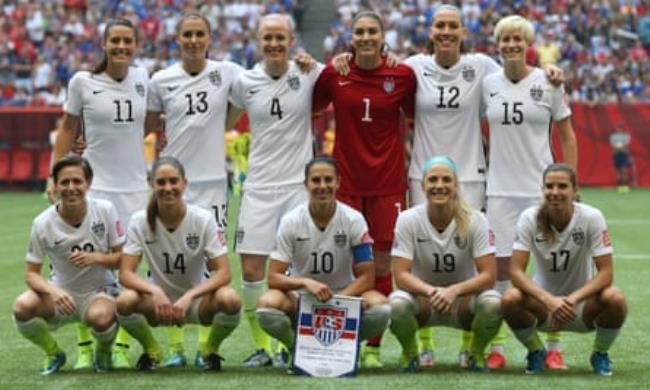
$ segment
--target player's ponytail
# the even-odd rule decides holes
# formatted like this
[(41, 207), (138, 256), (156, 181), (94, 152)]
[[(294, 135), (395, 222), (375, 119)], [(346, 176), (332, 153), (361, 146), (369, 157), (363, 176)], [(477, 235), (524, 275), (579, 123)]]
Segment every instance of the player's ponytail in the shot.
[[(170, 156), (166, 156), (160, 158), (153, 163), (151, 171), (151, 183), (153, 188), (153, 183), (156, 177), (156, 174), (160, 167), (166, 165), (170, 165), (175, 168), (183, 179), (184, 181), (186, 178), (185, 169), (178, 159)], [(156, 193), (154, 192), (149, 200), (146, 211), (146, 215), (147, 223), (152, 233), (152, 240), (155, 236), (156, 232), (156, 219), (159, 213), (159, 207)]]
[[(547, 241), (551, 242), (555, 240), (555, 233), (552, 228), (552, 222), (548, 205), (545, 200), (539, 208), (536, 218), (536, 224), (537, 228), (542, 234)], [(574, 189), (577, 189), (577, 180), (575, 172), (569, 165), (560, 163), (555, 163), (550, 165), (543, 171), (543, 181), (545, 184), (546, 180), (547, 174), (553, 172), (562, 172), (567, 174)]]
[[(112, 19), (108, 21), (105, 27), (103, 34), (102, 42), (106, 45), (111, 29), (116, 26), (123, 26), (131, 29), (137, 42), (138, 40), (138, 32), (130, 20), (122, 18), (118, 18), (116, 19)], [(101, 62), (94, 67), (92, 71), (93, 74), (98, 74), (102, 73), (107, 69), (108, 65), (108, 55), (104, 49), (102, 56), (103, 56)]]

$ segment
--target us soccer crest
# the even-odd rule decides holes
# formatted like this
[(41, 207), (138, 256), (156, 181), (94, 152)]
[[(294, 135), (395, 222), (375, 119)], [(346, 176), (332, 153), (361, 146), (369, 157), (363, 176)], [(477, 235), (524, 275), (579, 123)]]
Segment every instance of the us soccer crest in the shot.
[(191, 233), (186, 236), (186, 244), (190, 249), (195, 250), (198, 248), (199, 244), (199, 237), (197, 234)]
[(581, 229), (577, 229), (579, 230), (576, 230), (571, 233), (572, 239), (575, 244), (579, 246), (583, 245), (585, 241), (585, 233)]
[(454, 242), (456, 246), (460, 249), (464, 249), (467, 247), (468, 241), (465, 237), (465, 239), (462, 239), (457, 233), (454, 237)]
[(209, 80), (215, 87), (219, 87), (221, 85), (222, 81), (222, 79), (219, 71), (217, 70), (213, 70), (215, 71), (211, 71), (208, 75)]
[(135, 89), (139, 96), (143, 97), (145, 96), (145, 88), (143, 84), (141, 83), (136, 83), (135, 85)]
[(94, 235), (98, 237), (102, 237), (105, 233), (106, 231), (105, 224), (100, 221), (96, 221), (92, 223), (91, 229)]
[(470, 82), (474, 80), (476, 75), (475, 72), (474, 68), (471, 66), (467, 65), (462, 68), (462, 69), (461, 73), (463, 78), (466, 82)]
[(289, 75), (287, 79), (287, 82), (289, 86), (292, 90), (298, 90), (300, 87), (300, 80), (298, 76), (295, 74), (293, 73)]
[(331, 306), (320, 306), (312, 308), (312, 325), (314, 332), (314, 336), (318, 342), (325, 346), (329, 346), (337, 342), (342, 336), (345, 330), (345, 325), (347, 317), (347, 311), (348, 310)]
[(395, 87), (395, 82), (393, 78), (392, 77), (388, 77), (384, 80), (383, 87), (384, 91), (388, 94), (392, 93), (394, 91)]
[(533, 100), (538, 101), (542, 99), (543, 95), (543, 90), (541, 86), (539, 85), (533, 85), (530, 90), (530, 95)]
[(337, 247), (344, 247), (347, 243), (347, 235), (343, 232), (336, 232), (333, 237), (334, 237), (334, 242)]

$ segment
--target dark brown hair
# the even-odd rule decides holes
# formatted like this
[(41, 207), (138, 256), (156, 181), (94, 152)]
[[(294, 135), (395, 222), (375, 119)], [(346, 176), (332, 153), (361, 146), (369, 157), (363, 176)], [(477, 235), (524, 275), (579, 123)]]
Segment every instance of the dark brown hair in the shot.
[[(170, 165), (177, 169), (182, 178), (186, 179), (185, 169), (178, 159), (170, 156), (166, 156), (160, 158), (153, 163), (151, 171), (151, 182), (155, 181), (155, 175), (159, 168), (165, 165)], [(154, 237), (155, 235), (156, 226), (155, 222), (159, 211), (156, 197), (156, 193), (152, 194), (148, 203), (146, 213), (147, 223)]]
[[(130, 20), (122, 18), (118, 18), (116, 19), (112, 19), (107, 23), (103, 33), (102, 41), (105, 43), (109, 37), (110, 31), (113, 27), (118, 26), (122, 26), (132, 29), (136, 42), (138, 41), (138, 31), (133, 25)], [(96, 65), (92, 71), (93, 74), (99, 74), (105, 71), (108, 65), (108, 55), (104, 50), (102, 61)]]
[(331, 166), (334, 168), (336, 176), (339, 177), (339, 169), (337, 161), (332, 157), (326, 155), (316, 156), (305, 165), (304, 175), (305, 177), (305, 183), (309, 177), (310, 170), (314, 165), (319, 164), (326, 164)]
[[(546, 202), (543, 202), (538, 211), (536, 219), (536, 224), (538, 229), (543, 235), (545, 239), (552, 242), (555, 238), (555, 234), (551, 227), (552, 224), (549, 211)], [(549, 165), (544, 171), (542, 177), (545, 184), (547, 174), (553, 172), (563, 172), (568, 175), (573, 188), (577, 190), (577, 184), (576, 173), (569, 165), (562, 163), (555, 163)]]
[(77, 155), (70, 155), (61, 159), (54, 164), (52, 168), (52, 176), (55, 183), (58, 181), (59, 174), (64, 168), (72, 166), (76, 166), (82, 168), (84, 175), (84, 177), (89, 184), (92, 180), (93, 176), (93, 171), (89, 163), (86, 159), (81, 157)]

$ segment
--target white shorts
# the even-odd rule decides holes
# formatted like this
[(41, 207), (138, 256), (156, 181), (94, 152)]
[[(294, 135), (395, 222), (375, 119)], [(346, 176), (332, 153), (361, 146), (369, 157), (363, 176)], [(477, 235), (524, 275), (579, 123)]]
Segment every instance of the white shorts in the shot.
[[(463, 198), (468, 205), (478, 210), (483, 211), (486, 203), (485, 196), (486, 187), (485, 182), (461, 182), (460, 185)], [(409, 208), (426, 202), (426, 198), (422, 190), (421, 181), (414, 179), (409, 179)]]
[[(458, 318), (460, 304), (464, 298), (464, 296), (460, 296), (455, 299), (452, 305), (451, 313), (447, 315), (443, 315), (432, 309), (430, 315), (425, 324), (420, 324), (420, 327), (443, 326), (459, 329), (463, 329)], [(399, 298), (406, 301), (411, 305), (411, 308), (416, 315), (418, 314), (420, 308), (415, 294), (401, 290), (394, 290), (389, 297), (389, 302)], [(476, 301), (476, 297), (475, 295), (471, 297), (470, 306), (470, 312), (474, 314)]]
[(516, 233), (517, 222), (522, 212), (528, 208), (539, 204), (541, 199), (537, 197), (533, 198), (519, 197), (501, 197), (496, 196), (487, 198), (487, 211), (486, 213), (489, 225), (495, 235), (496, 257), (510, 257), (512, 254), (512, 249)]
[(219, 228), (225, 230), (227, 227), (228, 211), (228, 197), (227, 180), (208, 181), (194, 182), (189, 182), (184, 194), (185, 200), (189, 203), (211, 211), (215, 215), (215, 219)]
[(281, 217), (289, 211), (306, 202), (308, 198), (305, 186), (301, 185), (278, 187), (267, 189), (244, 189), (242, 198), (236, 234), (235, 247), (237, 253), (244, 254), (267, 255), (273, 250)]
[(131, 216), (138, 211), (146, 209), (149, 197), (149, 191), (127, 192), (116, 192), (96, 190), (91, 189), (88, 193), (88, 197), (110, 201), (115, 207), (118, 213), (119, 219), (126, 232)]
[(97, 290), (81, 294), (77, 294), (66, 290), (73, 298), (77, 309), (76, 312), (70, 315), (65, 315), (56, 310), (54, 316), (47, 320), (48, 327), (53, 330), (69, 323), (83, 321), (86, 312), (88, 308), (95, 299), (102, 298), (115, 302), (115, 298), (119, 292), (119, 288), (117, 284), (111, 284), (98, 288)]
[[(585, 302), (583, 301), (576, 306), (576, 318), (572, 321), (566, 324), (559, 329), (559, 331), (567, 331), (571, 332), (584, 333), (594, 331), (591, 329), (583, 322), (583, 314)], [(549, 328), (551, 316), (550, 312), (544, 323), (536, 325), (538, 329), (544, 332), (550, 332)]]

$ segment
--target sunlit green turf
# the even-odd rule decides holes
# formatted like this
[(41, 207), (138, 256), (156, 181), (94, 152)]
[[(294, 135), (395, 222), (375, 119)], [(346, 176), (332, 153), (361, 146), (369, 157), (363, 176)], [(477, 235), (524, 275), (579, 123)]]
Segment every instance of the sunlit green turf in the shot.
[[(122, 371), (100, 374), (74, 372), (71, 368), (76, 357), (74, 327), (58, 329), (55, 336), (68, 355), (68, 364), (60, 374), (45, 379), (37, 375), (42, 363), (42, 353), (17, 333), (11, 320), (10, 311), (13, 300), (24, 288), (24, 256), (27, 245), (31, 221), (48, 204), (39, 193), (0, 193), (0, 260), (4, 270), (0, 274), (0, 295), (1, 309), (5, 314), (0, 316), (0, 337), (3, 355), (0, 361), (0, 387), (9, 389), (42, 386), (50, 388), (178, 388), (211, 387), (248, 389), (316, 387), (321, 388), (391, 388), (395, 389), (422, 388), (507, 388), (511, 389), (544, 388), (647, 388), (650, 363), (650, 342), (646, 332), (650, 327), (650, 308), (646, 300), (649, 296), (646, 284), (650, 277), (650, 191), (635, 190), (625, 195), (614, 191), (586, 189), (582, 191), (582, 200), (601, 209), (607, 217), (615, 250), (615, 283), (623, 289), (629, 301), (630, 314), (623, 332), (611, 352), (614, 363), (614, 377), (598, 378), (591, 374), (588, 359), (594, 334), (582, 335), (563, 333), (562, 344), (570, 371), (546, 374), (531, 377), (523, 374), (525, 350), (510, 336), (507, 342), (508, 368), (500, 372), (474, 374), (458, 369), (456, 363), (459, 333), (445, 329), (435, 330), (437, 367), (412, 375), (397, 373), (396, 362), (400, 353), (398, 345), (392, 335), (386, 335), (382, 353), (386, 367), (379, 370), (361, 370), (355, 379), (330, 380), (292, 377), (283, 372), (269, 368), (257, 370), (243, 368), (240, 363), (254, 349), (245, 320), (224, 344), (222, 352), (226, 359), (223, 372), (208, 375), (193, 368), (160, 370), (144, 374), (128, 371)], [(186, 332), (187, 357), (193, 357), (196, 349), (196, 330), (191, 326)], [(239, 261), (236, 255), (230, 254), (234, 287), (239, 288)], [(139, 346), (133, 345), (131, 355), (134, 362), (140, 352)], [(236, 212), (236, 202), (231, 203), (231, 219)], [(163, 333), (157, 332), (161, 342), (165, 340)]]

